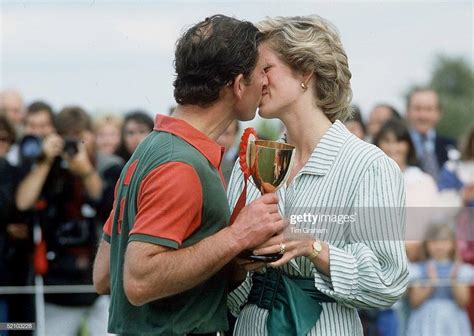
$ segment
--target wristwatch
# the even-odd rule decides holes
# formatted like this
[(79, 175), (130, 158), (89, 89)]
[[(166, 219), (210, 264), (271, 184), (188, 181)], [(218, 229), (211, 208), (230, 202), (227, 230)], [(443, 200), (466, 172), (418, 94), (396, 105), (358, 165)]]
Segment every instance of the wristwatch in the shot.
[(312, 251), (307, 257), (308, 258), (311, 260), (318, 256), (322, 249), (322, 245), (320, 240), (317, 240), (313, 242), (312, 246), (313, 250)]

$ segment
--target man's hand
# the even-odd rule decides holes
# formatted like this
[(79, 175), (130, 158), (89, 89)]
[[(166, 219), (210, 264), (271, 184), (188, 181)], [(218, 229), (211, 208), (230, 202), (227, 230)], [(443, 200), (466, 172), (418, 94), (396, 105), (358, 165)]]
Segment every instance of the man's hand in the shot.
[(287, 225), (278, 212), (278, 198), (276, 194), (265, 194), (242, 209), (235, 221), (230, 227), (237, 241), (241, 244), (243, 248), (242, 250), (251, 249), (262, 244), (271, 237), (282, 232)]
[(28, 238), (29, 229), (27, 224), (19, 223), (11, 223), (7, 225), (6, 230), (9, 236), (14, 239), (17, 240), (24, 240)]
[(65, 153), (65, 157), (68, 162), (70, 171), (74, 174), (78, 176), (83, 177), (87, 176), (95, 170), (90, 160), (85, 146), (83, 143), (78, 143), (78, 153), (72, 157), (66, 154)]
[(78, 143), (78, 153), (72, 157), (67, 154), (63, 154), (68, 162), (69, 168), (72, 173), (82, 178), (85, 188), (87, 193), (92, 199), (99, 200), (102, 195), (102, 181), (100, 177), (93, 166), (89, 158), (86, 147), (84, 143)]
[(64, 140), (57, 134), (49, 134), (44, 140), (42, 145), (42, 149), (45, 157), (46, 162), (50, 163), (57, 157), (62, 153), (64, 146)]

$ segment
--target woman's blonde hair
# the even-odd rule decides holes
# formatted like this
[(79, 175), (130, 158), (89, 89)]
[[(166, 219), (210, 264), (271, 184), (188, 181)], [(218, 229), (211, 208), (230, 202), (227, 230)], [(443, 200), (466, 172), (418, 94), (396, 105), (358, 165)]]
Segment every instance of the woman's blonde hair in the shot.
[(350, 116), (352, 110), (350, 104), (352, 97), (352, 92), (350, 84), (351, 74), (348, 65), (348, 60), (336, 29), (331, 23), (317, 15), (309, 16), (267, 18), (256, 25), (264, 35), (263, 41), (269, 44), (293, 70), (306, 74), (312, 72), (315, 77), (315, 96), (317, 100), (317, 105), (333, 123), (337, 119), (344, 121)]
[(93, 127), (95, 132), (97, 132), (105, 126), (107, 125), (111, 125), (117, 128), (120, 132), (122, 127), (123, 121), (123, 119), (119, 116), (109, 113), (108, 114), (102, 115), (96, 118), (93, 123)]

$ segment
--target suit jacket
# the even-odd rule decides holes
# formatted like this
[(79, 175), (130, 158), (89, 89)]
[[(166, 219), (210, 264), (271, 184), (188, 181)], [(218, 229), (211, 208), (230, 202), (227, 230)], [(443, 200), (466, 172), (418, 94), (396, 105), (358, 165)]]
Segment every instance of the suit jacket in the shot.
[(441, 136), (437, 134), (436, 133), (435, 142), (435, 151), (439, 167), (442, 168), (444, 164), (448, 159), (448, 150), (453, 149), (457, 148), (456, 145), (456, 140), (451, 138)]

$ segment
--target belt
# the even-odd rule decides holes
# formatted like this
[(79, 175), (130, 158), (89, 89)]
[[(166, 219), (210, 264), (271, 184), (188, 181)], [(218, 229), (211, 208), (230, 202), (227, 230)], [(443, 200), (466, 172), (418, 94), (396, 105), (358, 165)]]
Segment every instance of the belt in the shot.
[(269, 335), (285, 334), (290, 335), (306, 335), (316, 323), (319, 319), (322, 309), (321, 302), (336, 302), (335, 300), (319, 291), (314, 287), (314, 278), (291, 277), (280, 272), (272, 268), (267, 268), (265, 273), (254, 273), (252, 277), (252, 286), (247, 303), (256, 305), (261, 308), (268, 310), (269, 314), (266, 322)]

